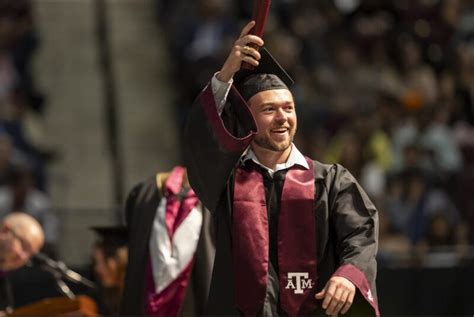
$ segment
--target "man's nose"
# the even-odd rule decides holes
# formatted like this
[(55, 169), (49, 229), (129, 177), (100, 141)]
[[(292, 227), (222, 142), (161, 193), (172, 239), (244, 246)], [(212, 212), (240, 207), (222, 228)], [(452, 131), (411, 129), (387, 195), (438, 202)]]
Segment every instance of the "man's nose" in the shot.
[(277, 110), (275, 119), (279, 122), (286, 122), (287, 120), (287, 113), (281, 108)]

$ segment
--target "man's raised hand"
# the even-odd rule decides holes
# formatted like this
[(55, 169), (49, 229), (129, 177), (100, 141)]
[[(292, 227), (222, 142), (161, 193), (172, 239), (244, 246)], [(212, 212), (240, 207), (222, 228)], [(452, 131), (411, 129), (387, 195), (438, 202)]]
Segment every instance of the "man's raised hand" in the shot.
[(255, 21), (251, 21), (243, 28), (238, 39), (236, 40), (232, 49), (229, 55), (216, 78), (227, 83), (232, 78), (234, 74), (240, 70), (242, 62), (246, 62), (254, 66), (258, 66), (261, 56), (257, 49), (250, 46), (255, 45), (261, 47), (264, 43), (262, 39), (255, 35), (248, 34), (255, 25)]

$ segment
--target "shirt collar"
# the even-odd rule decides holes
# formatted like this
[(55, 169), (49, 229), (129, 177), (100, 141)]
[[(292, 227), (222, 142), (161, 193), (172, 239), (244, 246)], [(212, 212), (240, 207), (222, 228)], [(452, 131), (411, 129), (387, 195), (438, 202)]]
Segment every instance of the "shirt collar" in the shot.
[(248, 160), (251, 160), (269, 172), (270, 175), (272, 175), (276, 172), (282, 170), (288, 169), (295, 165), (299, 165), (305, 169), (309, 169), (309, 166), (305, 158), (302, 153), (296, 147), (293, 142), (291, 146), (292, 146), (290, 154), (286, 162), (276, 165), (275, 170), (273, 170), (261, 164), (253, 151), (250, 146), (247, 149), (242, 155), (241, 160), (242, 164)]

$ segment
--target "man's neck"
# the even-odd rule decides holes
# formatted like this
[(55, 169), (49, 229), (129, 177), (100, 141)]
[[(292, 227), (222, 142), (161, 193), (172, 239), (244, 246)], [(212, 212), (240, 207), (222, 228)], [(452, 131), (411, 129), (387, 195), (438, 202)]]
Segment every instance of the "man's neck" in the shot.
[(277, 164), (281, 164), (286, 163), (288, 159), (292, 149), (292, 145), (283, 151), (275, 151), (269, 150), (252, 143), (251, 148), (260, 163), (270, 169), (275, 170)]
[[(166, 190), (166, 183), (168, 179), (168, 178), (171, 174), (171, 172), (163, 172), (165, 173), (160, 173), (156, 174), (156, 184), (159, 191), (164, 195)], [(190, 187), (189, 180), (187, 176), (187, 172), (185, 172), (183, 176), (183, 180), (182, 187), (189, 189)]]

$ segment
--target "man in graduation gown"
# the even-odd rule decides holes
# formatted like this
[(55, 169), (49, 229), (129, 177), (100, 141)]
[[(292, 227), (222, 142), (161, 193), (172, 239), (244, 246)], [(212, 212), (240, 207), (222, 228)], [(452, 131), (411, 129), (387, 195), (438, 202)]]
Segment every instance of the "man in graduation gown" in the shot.
[(126, 224), (128, 229), (128, 264), (120, 312), (120, 316), (193, 316), (202, 314), (206, 303), (214, 257), (214, 245), (212, 240), (210, 215), (198, 200), (188, 182), (185, 168), (178, 166), (168, 173), (159, 173), (135, 186), (130, 192), (127, 199), (125, 209)]
[[(288, 315), (292, 316), (325, 313), (331, 315), (342, 313), (379, 315), (375, 285), (378, 221), (376, 209), (352, 175), (341, 165), (326, 165), (303, 156), (292, 142), (296, 130), (297, 122), (293, 97), (288, 87), (293, 81), (263, 47), (259, 52), (254, 47), (263, 45), (262, 39), (249, 33), (255, 22), (250, 22), (243, 29), (221, 70), (217, 72), (195, 101), (186, 128), (185, 158), (191, 185), (200, 199), (213, 214), (216, 228), (216, 254), (207, 311), (210, 315)], [(244, 62), (253, 66), (254, 70), (241, 69)]]

